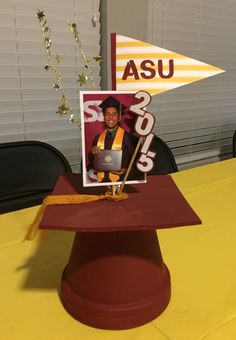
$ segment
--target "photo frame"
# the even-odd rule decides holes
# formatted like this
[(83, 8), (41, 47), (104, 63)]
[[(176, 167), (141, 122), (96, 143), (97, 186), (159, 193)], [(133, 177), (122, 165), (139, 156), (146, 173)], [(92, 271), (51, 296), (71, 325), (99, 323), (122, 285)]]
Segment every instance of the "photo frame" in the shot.
[[(102, 91), (80, 91), (81, 132), (82, 148), (82, 165), (83, 183), (84, 187), (91, 186), (121, 185), (139, 138), (135, 132), (134, 128), (137, 117), (135, 113), (129, 110), (130, 106), (135, 104), (137, 100), (134, 96), (136, 92)], [(146, 183), (146, 175), (138, 171), (134, 162), (129, 175), (125, 184)], [(113, 136), (113, 142), (108, 141), (108, 132), (115, 131), (118, 127), (123, 136), (117, 141), (117, 132), (115, 137)], [(119, 115), (117, 125), (113, 122), (113, 118), (104, 118), (104, 114), (108, 115), (111, 112), (115, 112), (118, 110)], [(117, 104), (117, 109), (105, 109), (105, 114), (103, 105), (110, 105), (109, 100)], [(99, 150), (99, 155), (94, 153), (94, 147)]]

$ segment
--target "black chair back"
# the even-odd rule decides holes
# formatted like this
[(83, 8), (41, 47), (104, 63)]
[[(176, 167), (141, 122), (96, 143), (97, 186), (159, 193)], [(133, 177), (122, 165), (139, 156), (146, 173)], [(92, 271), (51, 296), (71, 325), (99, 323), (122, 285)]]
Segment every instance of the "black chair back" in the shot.
[(0, 213), (3, 213), (20, 209), (36, 205), (41, 203), (44, 197), (51, 193), (58, 177), (61, 172), (71, 172), (71, 168), (67, 160), (62, 153), (52, 146), (46, 143), (37, 141), (20, 141), (22, 142), (0, 143)]
[(173, 154), (171, 150), (165, 142), (160, 138), (156, 136), (154, 136), (151, 145), (149, 149), (151, 151), (156, 152), (156, 157), (154, 161), (154, 166), (152, 170), (147, 174), (149, 175), (160, 175), (172, 173), (177, 172), (178, 170)]

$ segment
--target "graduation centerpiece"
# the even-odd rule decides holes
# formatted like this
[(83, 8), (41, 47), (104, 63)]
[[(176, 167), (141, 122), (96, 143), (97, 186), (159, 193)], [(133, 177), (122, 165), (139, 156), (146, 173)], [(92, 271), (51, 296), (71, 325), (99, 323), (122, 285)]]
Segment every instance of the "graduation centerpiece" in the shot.
[[(148, 111), (147, 107), (151, 100), (151, 96), (204, 78), (224, 71), (214, 67), (137, 40), (112, 34), (112, 63), (113, 91), (80, 91), (82, 144), (83, 154), (82, 174), (63, 174), (59, 177), (52, 195), (46, 198), (36, 219), (29, 231), (27, 239), (34, 237), (37, 223), (42, 230), (60, 230), (76, 232), (70, 258), (62, 274), (60, 298), (66, 310), (76, 319), (90, 326), (108, 329), (124, 329), (139, 326), (154, 319), (164, 311), (169, 302), (171, 293), (170, 274), (163, 260), (157, 237), (156, 229), (200, 224), (202, 222), (185, 199), (170, 176), (150, 176), (146, 182), (145, 174), (151, 170), (155, 160), (155, 151), (150, 148), (154, 136), (153, 129), (155, 122), (154, 116)], [(114, 189), (104, 193), (104, 185)], [(125, 183), (129, 185), (123, 190)]]

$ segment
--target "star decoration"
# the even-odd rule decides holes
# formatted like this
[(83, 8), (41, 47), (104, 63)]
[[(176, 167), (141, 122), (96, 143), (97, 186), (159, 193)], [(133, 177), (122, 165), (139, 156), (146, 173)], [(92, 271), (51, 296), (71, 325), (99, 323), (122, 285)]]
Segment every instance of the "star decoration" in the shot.
[(80, 73), (77, 81), (80, 83), (80, 86), (84, 85), (85, 83), (86, 85), (86, 82), (88, 78), (88, 77), (84, 75), (84, 73), (81, 74)]
[(57, 112), (55, 113), (60, 114), (60, 116), (66, 115), (69, 110), (69, 108), (65, 105), (67, 104), (60, 104), (62, 105), (58, 106)]
[(74, 23), (70, 24), (70, 25), (73, 30), (77, 28), (77, 27), (76, 23)]
[(51, 45), (52, 41), (47, 37), (43, 40), (45, 40), (45, 44), (47, 49), (49, 49)]
[(74, 37), (74, 38), (79, 46), (80, 48), (81, 46), (81, 45), (79, 37), (79, 33), (76, 23), (70, 23), (68, 20), (67, 22), (72, 33)]
[(75, 114), (71, 114), (69, 120), (70, 122), (74, 124), (74, 123), (78, 123), (78, 119), (76, 118)]
[(54, 89), (59, 90), (60, 88), (59, 84), (55, 83), (54, 82), (53, 87)]
[(43, 29), (43, 30), (45, 33), (50, 31), (48, 26), (44, 26)]
[(44, 11), (37, 10), (39, 11), (37, 11), (37, 16), (39, 20), (42, 20), (45, 16)]
[[(62, 95), (56, 113), (62, 116), (67, 115), (70, 122), (74, 124), (80, 124), (80, 122), (77, 115), (72, 108), (66, 94), (63, 89), (62, 81), (62, 77), (59, 71), (59, 63), (65, 58), (61, 55), (52, 55), (51, 52), (52, 41), (51, 38), (51, 30), (48, 24), (43, 10), (38, 9), (36, 15), (39, 21), (42, 35), (43, 41), (44, 46), (48, 60), (48, 64), (44, 66), (45, 71), (52, 71), (54, 78), (53, 88), (58, 91), (60, 91)], [(91, 57), (87, 57), (82, 49), (79, 33), (78, 25), (75, 22), (71, 23), (67, 20), (67, 23), (77, 45), (81, 52), (84, 62), (85, 74), (83, 73), (79, 74), (77, 69), (76, 72), (76, 82), (81, 86), (86, 84), (90, 79), (92, 88), (96, 90), (96, 87), (93, 79), (92, 70), (90, 67), (90, 63), (94, 61), (101, 61), (101, 56)]]
[(65, 58), (61, 55), (56, 55), (55, 58), (57, 62), (58, 63), (59, 63)]
[(76, 23), (71, 23), (73, 24), (69, 24), (70, 28), (74, 35), (74, 36), (78, 38), (79, 33)]
[(102, 61), (102, 57), (101, 56), (97, 56), (92, 58), (97, 62), (101, 62)]

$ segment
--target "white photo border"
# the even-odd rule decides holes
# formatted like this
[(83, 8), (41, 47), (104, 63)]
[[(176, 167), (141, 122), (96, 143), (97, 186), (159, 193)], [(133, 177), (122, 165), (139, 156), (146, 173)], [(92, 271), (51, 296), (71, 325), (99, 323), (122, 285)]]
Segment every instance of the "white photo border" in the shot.
[[(136, 91), (114, 91), (110, 90), (112, 91), (80, 91), (80, 110), (81, 132), (81, 137), (82, 159), (82, 173), (83, 185), (84, 187), (105, 186), (121, 185), (123, 181), (111, 182), (92, 182), (88, 180), (88, 173), (86, 165), (86, 155), (85, 130), (84, 109), (84, 97), (85, 95), (94, 94), (100, 95), (109, 94), (107, 95), (121, 94), (125, 95), (126, 94), (131, 94), (135, 95)], [(145, 174), (144, 175), (144, 179), (140, 180), (128, 180), (124, 183), (127, 184), (147, 183), (147, 178)]]

